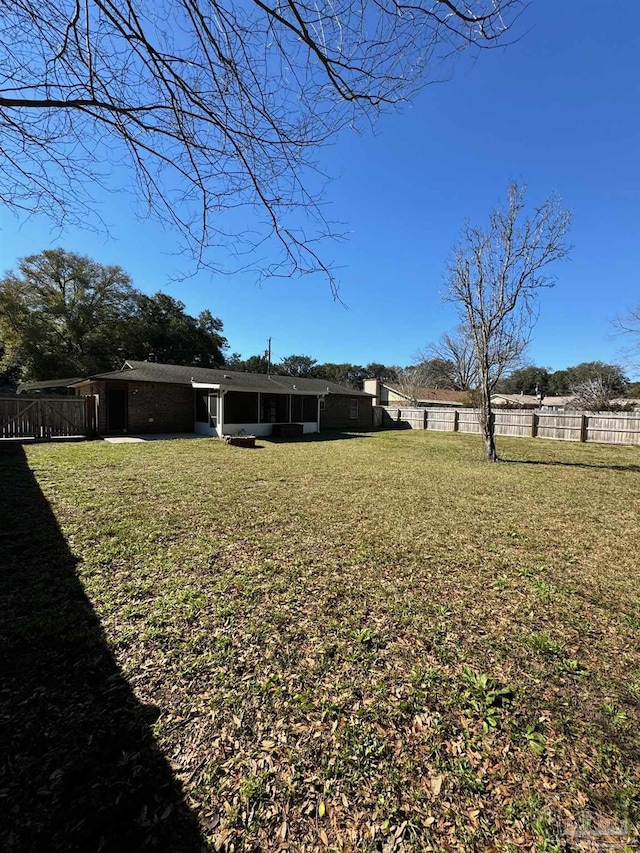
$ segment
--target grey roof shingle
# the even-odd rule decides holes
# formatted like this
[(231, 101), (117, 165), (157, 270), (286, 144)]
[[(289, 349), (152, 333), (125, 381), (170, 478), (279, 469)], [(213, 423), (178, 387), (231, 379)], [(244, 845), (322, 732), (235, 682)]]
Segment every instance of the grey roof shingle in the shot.
[(373, 396), (360, 390), (354, 390), (324, 379), (271, 375), (233, 371), (222, 368), (218, 369), (162, 364), (138, 361), (126, 361), (122, 370), (93, 375), (88, 379), (102, 379), (191, 385), (192, 382), (213, 384), (240, 390), (268, 392), (295, 392), (311, 394), (336, 394), (366, 397)]

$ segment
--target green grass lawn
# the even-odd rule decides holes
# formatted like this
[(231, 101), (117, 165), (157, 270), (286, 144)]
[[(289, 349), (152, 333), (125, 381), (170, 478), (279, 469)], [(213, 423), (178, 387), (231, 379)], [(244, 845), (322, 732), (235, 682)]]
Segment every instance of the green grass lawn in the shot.
[[(113, 445), (98, 442), (27, 447), (27, 464), (53, 515), (30, 494), (36, 487), (20, 454), (0, 453), (5, 567), (0, 587), (9, 616), (2, 633), (13, 675), (2, 695), (13, 755), (0, 781), (0, 805), (14, 820), (2, 850), (145, 849), (246, 851), (554, 851), (583, 849), (568, 840), (573, 820), (587, 810), (614, 823), (632, 839), (640, 816), (640, 515), (640, 457), (638, 449), (519, 439), (499, 439), (500, 465), (484, 464), (478, 437), (426, 432), (389, 432), (338, 439), (263, 444), (252, 452), (209, 439)], [(176, 822), (179, 788), (200, 826), (190, 835)], [(47, 844), (32, 841), (47, 830)]]

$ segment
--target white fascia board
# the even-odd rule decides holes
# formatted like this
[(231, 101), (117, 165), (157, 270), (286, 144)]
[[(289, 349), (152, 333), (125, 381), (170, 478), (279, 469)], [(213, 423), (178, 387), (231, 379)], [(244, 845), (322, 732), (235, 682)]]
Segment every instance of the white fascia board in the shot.
[(207, 389), (221, 391), (233, 391), (249, 393), (277, 394), (307, 396), (313, 396), (324, 397), (327, 392), (313, 392), (297, 389), (286, 389), (275, 387), (266, 391), (264, 388), (256, 388), (244, 386), (236, 386), (218, 383), (206, 383), (196, 382), (192, 380), (191, 384), (194, 389)]

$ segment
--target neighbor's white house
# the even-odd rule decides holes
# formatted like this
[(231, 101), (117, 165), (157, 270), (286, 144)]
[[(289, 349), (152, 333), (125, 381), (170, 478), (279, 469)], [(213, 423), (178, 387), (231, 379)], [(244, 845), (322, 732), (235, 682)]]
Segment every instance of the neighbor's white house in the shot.
[(363, 390), (374, 397), (374, 405), (406, 407), (416, 406), (423, 407), (432, 406), (455, 407), (462, 407), (469, 404), (469, 397), (466, 392), (426, 387), (412, 388), (411, 393), (395, 384), (376, 379), (366, 379), (363, 384)]

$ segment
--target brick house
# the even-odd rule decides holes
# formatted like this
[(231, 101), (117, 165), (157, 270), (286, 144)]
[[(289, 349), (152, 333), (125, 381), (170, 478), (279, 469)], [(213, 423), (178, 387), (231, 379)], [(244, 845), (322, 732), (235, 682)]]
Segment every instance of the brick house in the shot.
[(121, 370), (91, 376), (72, 383), (78, 395), (96, 394), (98, 401), (98, 427), (100, 434), (191, 432), (214, 436), (245, 434), (264, 436), (273, 434), (314, 433), (324, 429), (370, 428), (372, 424), (372, 396), (362, 391), (350, 389), (322, 379), (248, 373), (244, 372), (133, 361), (126, 361)]

